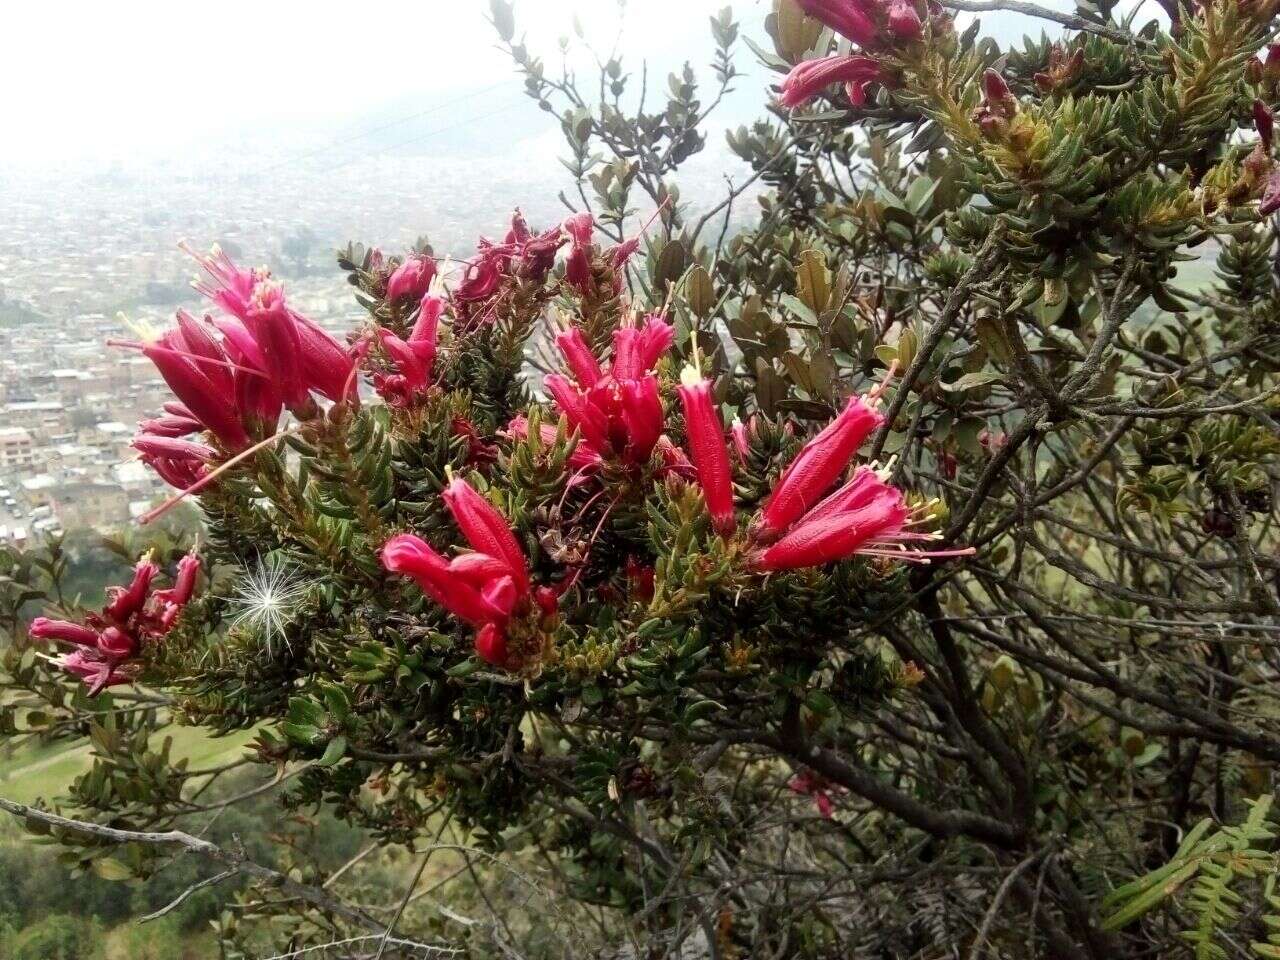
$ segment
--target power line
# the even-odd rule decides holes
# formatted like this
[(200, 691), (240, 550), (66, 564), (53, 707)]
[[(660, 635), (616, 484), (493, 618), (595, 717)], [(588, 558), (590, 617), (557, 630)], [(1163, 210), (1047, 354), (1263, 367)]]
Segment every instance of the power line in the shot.
[(423, 134), (379, 149), (370, 154), (350, 157), (319, 172), (329, 173), (347, 166), (359, 159), (376, 156), (389, 151), (416, 144), (459, 128), (488, 119), (509, 111), (521, 105), (523, 101), (518, 101), (485, 114), (468, 118), (459, 122), (435, 129)]
[(437, 113), (446, 108), (470, 100), (504, 86), (508, 85), (509, 81), (504, 80), (460, 97), (452, 98), (449, 102), (406, 116), (349, 136), (336, 139), (318, 148), (300, 155), (283, 159), (265, 168), (260, 172), (265, 173), (321, 155), (337, 147), (365, 138), (423, 117)]

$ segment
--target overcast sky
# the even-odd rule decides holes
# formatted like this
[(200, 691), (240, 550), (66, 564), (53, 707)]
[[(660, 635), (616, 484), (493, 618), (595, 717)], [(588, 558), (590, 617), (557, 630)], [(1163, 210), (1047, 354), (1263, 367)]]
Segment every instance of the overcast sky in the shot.
[[(391, 0), (365, 5), (329, 0), (127, 0), (48, 0), (6, 4), (0, 71), (6, 148), (0, 152), (0, 164), (43, 165), (60, 162), (91, 165), (174, 156), (234, 141), (232, 158), (248, 153), (275, 155), (331, 149), (332, 141), (384, 123), (401, 121), (407, 137), (422, 138), (445, 126), (489, 124), (513, 137), (529, 134), (519, 124), (548, 123), (520, 93), (520, 85), (487, 20), (488, 0)], [(623, 14), (621, 49), (633, 67), (643, 58), (663, 72), (687, 58), (710, 83), (708, 19), (726, 0), (630, 0)], [(573, 56), (588, 56), (573, 32), (576, 14), (588, 40), (607, 53), (620, 29), (618, 0), (516, 0), (517, 22), (531, 49), (558, 65), (558, 38), (569, 37)], [(1028, 29), (1038, 34), (1042, 24), (1009, 13), (986, 15), (983, 31), (1007, 42)], [(733, 6), (746, 34), (764, 43), (763, 21), (772, 0), (735, 0)], [(750, 116), (763, 98), (763, 78), (757, 73), (737, 93)], [(739, 43), (739, 66), (751, 68), (755, 56)], [(1049, 5), (1068, 8), (1072, 0), (1049, 0)], [(406, 121), (426, 105), (432, 113)], [(495, 154), (510, 145), (495, 137)]]
[[(130, 152), (174, 151), (227, 135), (254, 135), (267, 145), (282, 127), (289, 138), (312, 125), (318, 134), (332, 118), (347, 123), (387, 102), (412, 103), (414, 98), (472, 95), (455, 111), (441, 110), (437, 123), (496, 110), (520, 100), (520, 85), (487, 20), (488, 0), (421, 0), (364, 5), (328, 0), (214, 0), (135, 0), (108, 4), (97, 0), (6, 4), (5, 48), (0, 58), (0, 83), (3, 88), (9, 159), (117, 157)], [(624, 50), (635, 59), (694, 57), (700, 67), (710, 58), (708, 15), (724, 5), (723, 0), (632, 0), (625, 14)], [(618, 32), (619, 10), (611, 0), (518, 0), (516, 8), (519, 30), (527, 35), (530, 48), (558, 63), (558, 38), (572, 35), (575, 11), (589, 40), (608, 49)], [(738, 0), (734, 7), (756, 37), (768, 5), (763, 0)]]

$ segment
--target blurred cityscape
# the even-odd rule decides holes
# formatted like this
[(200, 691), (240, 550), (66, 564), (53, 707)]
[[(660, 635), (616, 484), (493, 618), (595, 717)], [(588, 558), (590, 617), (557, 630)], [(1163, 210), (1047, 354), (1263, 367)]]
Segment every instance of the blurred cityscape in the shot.
[[(567, 185), (556, 158), (558, 130), (555, 136), (522, 144), (526, 163), (513, 164), (508, 157), (378, 156), (334, 165), (325, 157), (235, 167), (233, 171), (134, 167), (78, 175), (0, 174), (0, 541), (23, 542), (42, 534), (83, 527), (114, 532), (165, 493), (164, 484), (136, 458), (129, 444), (139, 419), (156, 415), (170, 393), (150, 362), (136, 352), (106, 346), (107, 339), (135, 337), (127, 325), (164, 328), (180, 306), (200, 316), (209, 309), (190, 287), (198, 266), (176, 246), (183, 238), (200, 251), (216, 242), (244, 265), (267, 266), (284, 285), (292, 305), (341, 338), (363, 314), (335, 261), (335, 250), (351, 240), (380, 247), (389, 254), (403, 253), (419, 236), (428, 236), (438, 255), (469, 256), (479, 235), (502, 236), (517, 205), (536, 229), (557, 223), (567, 212), (557, 193)], [(680, 182), (694, 195), (720, 196), (729, 156), (713, 146), (692, 164)]]

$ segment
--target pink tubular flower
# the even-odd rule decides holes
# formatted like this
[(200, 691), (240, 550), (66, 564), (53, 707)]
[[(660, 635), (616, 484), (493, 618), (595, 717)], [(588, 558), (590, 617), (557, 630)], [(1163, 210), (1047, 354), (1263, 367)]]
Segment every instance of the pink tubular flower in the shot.
[(444, 493), (445, 503), (476, 552), (461, 554), (450, 562), (414, 534), (402, 534), (391, 538), (384, 546), (380, 557), (386, 570), (411, 576), (430, 598), (475, 628), (474, 646), (478, 654), (486, 661), (502, 667), (508, 666), (508, 627), (513, 617), (535, 615), (545, 618), (555, 614), (555, 596), (545, 588), (531, 591), (525, 555), (501, 514), (463, 480), (455, 479)]
[(29, 626), (29, 637), (73, 644), (78, 649), (53, 661), (61, 668), (79, 677), (89, 685), (89, 694), (95, 695), (107, 686), (131, 681), (134, 673), (128, 662), (137, 656), (146, 640), (156, 640), (166, 635), (193, 594), (199, 562), (194, 550), (179, 561), (174, 586), (167, 590), (152, 591), (152, 584), (160, 568), (146, 555), (135, 566), (133, 577), (128, 585), (108, 588), (108, 602), (100, 613), (88, 614), (86, 624), (38, 617)]
[(226, 365), (228, 361), (225, 352), (215, 360), (202, 353), (203, 342), (189, 343), (187, 337), (190, 328), (181, 322), (179, 328), (165, 333), (156, 341), (142, 345), (142, 351), (155, 365), (161, 376), (196, 420), (213, 433), (230, 451), (237, 452), (250, 444), (250, 439), (237, 406), (233, 379)]
[(837, 83), (858, 84), (885, 79), (879, 62), (869, 57), (862, 56), (834, 55), (824, 58), (805, 61), (795, 66), (781, 84), (781, 104), (788, 108), (795, 108), (812, 99), (828, 87)]
[(53, 640), (88, 647), (96, 647), (98, 640), (98, 633), (86, 626), (63, 620), (51, 619), (44, 617), (37, 617), (31, 622), (28, 633), (32, 638)]
[(745, 463), (749, 455), (750, 445), (747, 425), (740, 420), (736, 419), (732, 423), (730, 431), (734, 449), (740, 463)]
[[(283, 393), (300, 397), (297, 380), (333, 401), (345, 399), (354, 392), (354, 358), (335, 339), (312, 321), (288, 307), (278, 286), (271, 283), (268, 272), (241, 269), (215, 247), (213, 254), (205, 258), (188, 250), (204, 269), (209, 279), (196, 284), (196, 288), (245, 326), (253, 345), (241, 337), (236, 344), (251, 362), (274, 383), (282, 371), (287, 377), (285, 384), (276, 383)], [(251, 320), (251, 311), (278, 308), (293, 322), (286, 326), (277, 314)], [(291, 347), (297, 353), (293, 360), (272, 352)], [(227, 327), (219, 325), (227, 337), (232, 336)]]
[(783, 473), (775, 487), (755, 529), (756, 538), (766, 542), (780, 535), (826, 492), (846, 468), (865, 439), (884, 422), (884, 417), (860, 396), (850, 398), (844, 410), (825, 428), (807, 443)]
[(897, 39), (908, 41), (920, 41), (923, 36), (923, 27), (921, 19), (913, 3), (908, 0), (891, 0), (888, 10), (888, 23), (889, 29)]
[(412, 254), (392, 274), (386, 283), (386, 300), (391, 303), (412, 299), (419, 300), (427, 293), (437, 272), (436, 264), (432, 258), (418, 254)]
[(675, 337), (671, 326), (653, 315), (640, 327), (623, 327), (614, 332), (614, 351), (609, 373), (605, 373), (578, 330), (572, 328), (557, 337), (557, 342), (577, 383), (557, 373), (544, 377), (544, 384), (559, 409), (589, 447), (601, 456), (616, 457), (634, 468), (648, 461), (663, 430), (664, 418), (657, 380), (650, 371)]
[(596, 386), (604, 376), (603, 370), (583, 336), (581, 330), (574, 326), (556, 336), (556, 343), (565, 359), (566, 363), (580, 386), (586, 389)]
[(156, 591), (155, 596), (157, 600), (166, 605), (184, 606), (193, 596), (196, 582), (200, 568), (200, 562), (198, 554), (194, 548), (190, 552), (182, 557), (178, 562), (173, 588)]
[(615, 380), (635, 379), (643, 376), (654, 367), (674, 341), (674, 327), (656, 315), (648, 315), (641, 326), (623, 326), (613, 332), (614, 351), (611, 366), (611, 374)]
[(833, 795), (845, 792), (845, 788), (841, 787), (815, 771), (808, 769), (804, 769), (791, 778), (787, 785), (795, 793), (812, 798), (819, 815), (825, 819), (830, 819), (834, 811)]
[(167, 414), (160, 417), (145, 419), (139, 422), (139, 428), (142, 433), (155, 437), (180, 438), (202, 430), (203, 426), (199, 421), (193, 418)]
[(385, 351), (396, 364), (398, 372), (393, 374), (375, 373), (374, 382), (376, 391), (394, 406), (409, 406), (431, 383), (437, 348), (438, 322), (445, 303), (440, 296), (428, 293), (422, 297), (418, 317), (407, 341), (382, 328), (378, 328), (378, 336)]
[(852, 488), (844, 503), (821, 510), (821, 505), (812, 512), (815, 516), (803, 518), (787, 535), (755, 556), (754, 565), (763, 572), (821, 565), (851, 556), (868, 544), (894, 542), (901, 536), (909, 516), (901, 492), (879, 480), (872, 471), (864, 468), (850, 483)]
[[(451, 563), (418, 537), (411, 534), (402, 534), (391, 538), (383, 547), (381, 557), (384, 568), (393, 573), (402, 573), (412, 577), (426, 595), (456, 616), (474, 626), (505, 621), (506, 614), (487, 600), (480, 589), (475, 585), (476, 571), (465, 577), (452, 567)], [(502, 565), (502, 576), (510, 580), (506, 567)]]
[(690, 367), (685, 372), (685, 381), (678, 389), (683, 406), (692, 460), (697, 470), (698, 480), (715, 528), (723, 537), (731, 534), (736, 526), (730, 461), (721, 420), (712, 398), (710, 381), (699, 377)]
[(127, 587), (112, 587), (108, 589), (109, 601), (103, 612), (113, 620), (123, 622), (143, 608), (150, 591), (151, 582), (159, 571), (159, 567), (146, 556), (135, 565), (133, 578)]
[(210, 462), (216, 459), (216, 451), (205, 445), (181, 439), (154, 435), (144, 433), (134, 437), (131, 444), (147, 460), (158, 458), (183, 461), (192, 460), (204, 462)]
[(494, 293), (502, 279), (500, 258), (488, 250), (478, 256), (468, 267), (464, 274), (463, 281), (453, 294), (455, 300), (466, 303), (485, 299)]
[(912, 513), (906, 506), (902, 492), (889, 484), (870, 467), (860, 467), (849, 481), (817, 505), (794, 524), (781, 539), (752, 555), (752, 567), (761, 572), (780, 571), (822, 565), (858, 555), (885, 557), (926, 564), (930, 559), (969, 555), (973, 548), (933, 551), (910, 549), (908, 544), (932, 538), (929, 534), (911, 532)]
[(117, 662), (103, 656), (95, 650), (81, 649), (65, 655), (54, 661), (60, 668), (78, 677), (87, 685), (89, 696), (95, 696), (107, 687), (128, 683), (132, 681), (132, 675), (128, 670), (120, 668)]
[(866, 47), (874, 44), (878, 31), (872, 16), (872, 4), (857, 0), (799, 0), (799, 5), (806, 14), (818, 20), (857, 44)]
[(608, 413), (585, 392), (574, 385), (566, 378), (558, 374), (552, 374), (544, 377), (544, 385), (551, 394), (560, 410), (569, 421), (570, 426), (578, 430), (582, 439), (597, 451), (614, 453), (610, 443)]
[(528, 592), (530, 584), (524, 553), (505, 519), (491, 504), (464, 480), (456, 477), (441, 495), (457, 524), (474, 549), (489, 556), (499, 558), (506, 563), (518, 589), (523, 594)]
[(591, 278), (591, 239), (594, 228), (594, 222), (590, 212), (582, 212), (567, 218), (562, 225), (570, 240), (571, 248), (566, 264), (565, 280), (582, 294), (589, 293)]

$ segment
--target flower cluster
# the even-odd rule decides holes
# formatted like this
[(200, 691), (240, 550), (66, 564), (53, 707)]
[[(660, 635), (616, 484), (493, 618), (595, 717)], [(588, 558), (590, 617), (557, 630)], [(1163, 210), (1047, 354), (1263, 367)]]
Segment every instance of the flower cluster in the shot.
[(450, 294), (450, 305), (457, 324), (464, 328), (491, 321), (497, 314), (499, 305), (507, 293), (522, 283), (542, 284), (552, 268), (557, 252), (568, 238), (564, 230), (558, 226), (541, 233), (533, 232), (518, 209), (513, 216), (510, 228), (500, 244), (481, 237), (475, 255), (466, 263), (459, 282)]
[(930, 0), (923, 4), (910, 0), (798, 0), (805, 13), (829, 27), (861, 48), (861, 54), (839, 54), (798, 64), (785, 79), (781, 88), (781, 102), (788, 107), (800, 106), (834, 83), (844, 83), (851, 103), (859, 107), (866, 103), (869, 85), (876, 82), (892, 86), (893, 74), (876, 55), (894, 51), (924, 39), (926, 22), (935, 30), (948, 30), (951, 22), (940, 6)]
[(314, 413), (313, 391), (333, 401), (354, 395), (354, 359), (332, 336), (288, 306), (281, 288), (263, 271), (241, 269), (216, 247), (210, 255), (197, 257), (208, 278), (196, 286), (228, 315), (198, 320), (184, 311), (178, 311), (176, 328), (134, 345), (151, 360), (179, 401), (165, 406), (165, 416), (142, 421), (133, 445), (141, 455), (168, 483), (185, 488), (201, 477), (207, 463), (218, 458), (218, 451), (207, 445), (180, 438), (207, 431), (226, 452), (236, 453), (274, 432), (285, 406), (302, 418)]
[(148, 555), (137, 562), (130, 584), (109, 588), (107, 602), (100, 612), (88, 615), (84, 624), (38, 616), (30, 625), (29, 634), (32, 638), (48, 640), (71, 645), (74, 649), (55, 659), (55, 663), (87, 684), (92, 696), (106, 687), (131, 682), (135, 672), (130, 662), (136, 658), (145, 642), (157, 640), (166, 635), (193, 594), (200, 567), (200, 560), (194, 550), (178, 560), (173, 587), (153, 591), (153, 583), (160, 570)]
[[(574, 326), (557, 336), (556, 343), (574, 379), (558, 374), (549, 374), (543, 382), (559, 410), (581, 437), (575, 454), (579, 468), (611, 458), (632, 467), (647, 464), (664, 431), (664, 414), (657, 377), (651, 371), (674, 340), (674, 329), (658, 316), (649, 316), (639, 325), (621, 327), (614, 331), (612, 360), (608, 372), (603, 369), (579, 329)], [(527, 423), (512, 421), (507, 430), (517, 436), (527, 430)], [(670, 444), (663, 445), (664, 458), (679, 460)]]
[(464, 480), (454, 479), (442, 494), (443, 501), (474, 550), (448, 560), (415, 534), (400, 534), (389, 539), (381, 550), (382, 565), (389, 571), (411, 576), (427, 596), (476, 629), (474, 640), (475, 649), (484, 661), (501, 667), (513, 666), (508, 643), (512, 621), (536, 613), (538, 621), (556, 616), (557, 593), (549, 587), (532, 588), (525, 554), (503, 516)]
[[(906, 503), (902, 491), (888, 483), (886, 477), (868, 466), (859, 466), (848, 481), (827, 495), (833, 484), (846, 472), (860, 445), (885, 421), (874, 400), (855, 395), (831, 423), (805, 444), (778, 479), (763, 509), (750, 528), (750, 566), (763, 573), (824, 565), (857, 555), (886, 557), (915, 562), (970, 553), (970, 549), (930, 551), (904, 549), (913, 542), (932, 539), (932, 535), (911, 530), (918, 519)], [(687, 369), (680, 395), (684, 408), (692, 458), (713, 525), (725, 537), (736, 529), (730, 456), (719, 414), (712, 403), (710, 382)], [(741, 452), (748, 443), (746, 427), (734, 431), (733, 443)]]
[(409, 407), (431, 384), (434, 365), (436, 359), (439, 321), (446, 304), (444, 296), (434, 289), (421, 294), (416, 318), (407, 339), (403, 339), (390, 330), (382, 327), (378, 328), (377, 335), (382, 348), (395, 365), (395, 372), (376, 371), (372, 374), (375, 391), (394, 407)]

